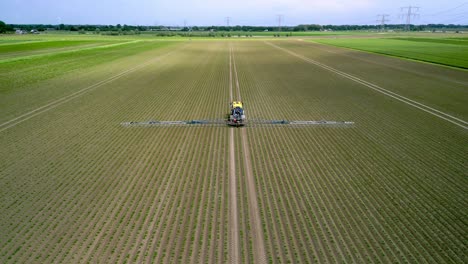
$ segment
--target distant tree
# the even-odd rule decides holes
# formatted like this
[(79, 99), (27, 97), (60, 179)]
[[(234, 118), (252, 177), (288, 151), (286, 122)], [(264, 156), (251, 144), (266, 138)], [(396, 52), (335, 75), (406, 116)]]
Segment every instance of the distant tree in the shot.
[(122, 28), (121, 24), (117, 24), (116, 27), (117, 29), (121, 29)]
[(7, 30), (7, 25), (2, 21), (0, 21), (0, 33), (5, 33)]

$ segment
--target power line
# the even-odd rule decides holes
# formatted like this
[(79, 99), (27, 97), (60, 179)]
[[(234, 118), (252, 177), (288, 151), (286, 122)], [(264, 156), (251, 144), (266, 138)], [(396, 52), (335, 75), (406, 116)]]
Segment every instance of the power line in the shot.
[(228, 28), (230, 27), (230, 23), (231, 17), (226, 17), (226, 24)]
[(454, 20), (453, 19), (451, 23), (453, 23), (463, 20), (467, 18), (466, 14), (465, 16), (460, 17)]
[[(420, 7), (408, 6), (406, 7), (401, 7), (401, 10), (403, 13), (406, 9), (407, 11), (407, 12), (402, 14), (403, 17), (406, 17), (405, 30), (409, 31), (410, 29), (411, 22), (411, 18), (415, 18), (420, 15), (415, 12), (418, 12)], [(412, 11), (415, 10), (414, 12)]]
[(446, 19), (439, 22), (439, 23), (443, 24), (448, 23), (454, 23), (459, 21), (465, 19), (468, 15), (467, 13), (461, 13), (451, 17), (450, 19)]
[(390, 16), (391, 15), (385, 14), (380, 14), (376, 16), (381, 18), (376, 21), (377, 22), (381, 24), (381, 30), (384, 31), (385, 25), (385, 23), (390, 21), (390, 20), (386, 18)]
[(465, 2), (455, 7), (445, 10), (432, 14), (428, 15), (429, 16), (437, 16), (441, 14), (447, 13), (458, 9), (468, 4), (468, 2)]

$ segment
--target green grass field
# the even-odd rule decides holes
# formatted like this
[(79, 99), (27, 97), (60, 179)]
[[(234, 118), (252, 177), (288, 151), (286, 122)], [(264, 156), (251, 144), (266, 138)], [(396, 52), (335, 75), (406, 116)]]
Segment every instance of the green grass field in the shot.
[(322, 39), (312, 40), (320, 43), (371, 52), (410, 59), (418, 60), (427, 62), (468, 69), (468, 38), (416, 38), (391, 38), (371, 39), (367, 38), (361, 39), (345, 38), (335, 39)]
[[(0, 61), (0, 263), (74, 263), (78, 262), (139, 263), (259, 263), (264, 259), (270, 263), (464, 263), (466, 259), (467, 154), (468, 138), (468, 76), (464, 70), (319, 44), (298, 39), (214, 40), (190, 40), (138, 37), (62, 36), (64, 43), (52, 47), (9, 42), (8, 52), (18, 49), (25, 53)], [(160, 120), (223, 119), (228, 111), (231, 99), (244, 101), (247, 119), (328, 120), (355, 121), (354, 126), (247, 126), (243, 128), (212, 126), (126, 127), (121, 122)], [(20, 39), (54, 44), (57, 38), (42, 35)], [(383, 40), (387, 43), (430, 45), (428, 41), (401, 40)], [(74, 45), (81, 38), (105, 45), (92, 47)], [(75, 47), (71, 50), (54, 50), (62, 47)], [(41, 52), (32, 56), (28, 51)]]
[(78, 46), (86, 44), (93, 43), (92, 41), (84, 41), (64, 40), (66, 41), (62, 41), (32, 42), (25, 42), (26, 45), (1, 45), (0, 48), (0, 53), (4, 54), (7, 53), (27, 51), (33, 51), (41, 49), (48, 49), (61, 48), (73, 46)]

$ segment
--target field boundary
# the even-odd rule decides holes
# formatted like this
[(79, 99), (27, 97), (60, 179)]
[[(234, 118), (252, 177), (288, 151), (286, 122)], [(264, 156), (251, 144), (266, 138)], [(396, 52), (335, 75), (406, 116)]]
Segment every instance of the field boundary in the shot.
[(428, 106), (403, 96), (388, 90), (377, 85), (364, 80), (355, 76), (336, 69), (327, 65), (321, 63), (294, 52), (290, 50), (280, 47), (270, 42), (264, 42), (273, 47), (289, 54), (305, 61), (309, 63), (320, 67), (327, 70), (365, 86), (399, 101), (412, 106), (442, 119), (458, 126), (464, 129), (468, 129), (468, 122), (441, 111)]
[(88, 92), (118, 79), (130, 73), (134, 72), (151, 64), (164, 58), (181, 49), (186, 46), (182, 46), (171, 51), (167, 53), (157, 57), (149, 60), (134, 67), (126, 70), (93, 84), (73, 93), (62, 97), (28, 112), (12, 119), (1, 124), (0, 125), (0, 133), (6, 130), (40, 114), (48, 111), (56, 107), (80, 96)]

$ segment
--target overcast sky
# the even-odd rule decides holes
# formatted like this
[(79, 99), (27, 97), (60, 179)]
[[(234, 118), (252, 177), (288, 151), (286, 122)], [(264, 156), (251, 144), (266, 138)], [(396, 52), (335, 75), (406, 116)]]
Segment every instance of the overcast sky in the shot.
[(230, 17), (230, 25), (278, 25), (278, 15), (282, 15), (282, 25), (313, 24), (376, 24), (377, 14), (388, 14), (389, 24), (403, 23), (401, 6), (415, 6), (420, 7), (417, 17), (413, 20), (415, 24), (439, 23), (468, 24), (468, 1), (460, 0), (229, 0), (92, 0), (0, 0), (0, 20), (13, 24), (39, 23), (46, 24), (106, 24), (155, 25), (184, 26), (184, 20), (187, 25), (226, 25), (226, 17)]

